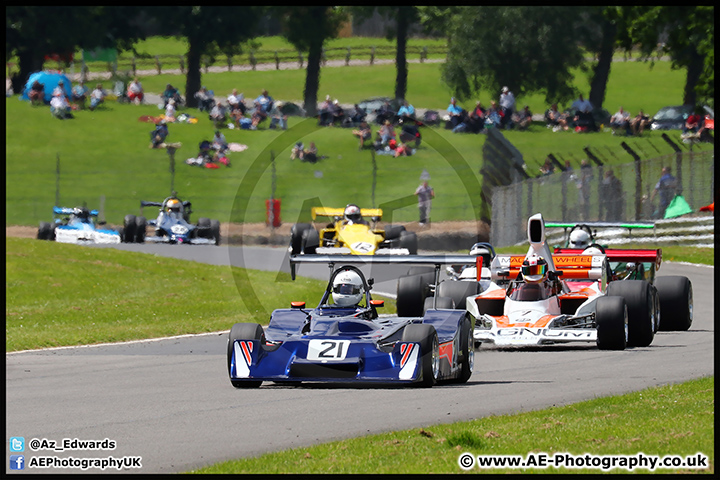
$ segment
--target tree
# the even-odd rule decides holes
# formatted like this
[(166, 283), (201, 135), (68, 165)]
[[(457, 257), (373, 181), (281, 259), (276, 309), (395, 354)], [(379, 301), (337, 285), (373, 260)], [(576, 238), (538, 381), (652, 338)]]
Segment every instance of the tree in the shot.
[(148, 12), (160, 22), (167, 29), (162, 33), (186, 37), (188, 44), (188, 50), (186, 56), (188, 72), (187, 70), (185, 90), (186, 104), (190, 107), (198, 107), (195, 95), (201, 88), (201, 60), (204, 54), (212, 59), (220, 53), (237, 54), (242, 52), (242, 44), (256, 36), (256, 29), (263, 11), (261, 7), (211, 6), (171, 6), (167, 7), (147, 7)]
[(75, 52), (77, 48), (92, 49), (99, 47), (124, 49), (143, 36), (133, 24), (132, 19), (138, 7), (103, 7), (99, 6), (81, 7), (41, 6), (7, 6), (6, 11), (6, 54), (7, 58), (17, 55), (20, 73), (12, 79), (14, 91), (21, 91), (30, 74), (42, 69), (45, 55), (55, 53), (68, 56)]
[(440, 24), (448, 30), (448, 58), (442, 69), (444, 81), (448, 84), (459, 99), (464, 99), (483, 88), (497, 93), (502, 86), (509, 86), (517, 96), (537, 92), (544, 92), (547, 103), (566, 101), (574, 96), (572, 68), (583, 68), (583, 52), (578, 41), (572, 41), (579, 38), (578, 9), (574, 7), (462, 7), (447, 18), (441, 18)]
[(306, 79), (303, 94), (304, 108), (308, 116), (315, 116), (317, 112), (317, 94), (319, 87), (323, 43), (328, 39), (336, 37), (341, 24), (348, 17), (342, 9), (328, 6), (290, 6), (288, 7), (278, 7), (276, 11), (281, 17), (283, 36), (299, 50), (307, 52)]
[(396, 39), (396, 75), (395, 90), (394, 94), (396, 99), (402, 99), (406, 98), (407, 88), (408, 66), (406, 53), (407, 43), (410, 28), (413, 24), (417, 24), (420, 18), (418, 7), (414, 6), (406, 5), (401, 6), (374, 7), (360, 6), (350, 7), (350, 11), (360, 19), (365, 19), (370, 18), (375, 11), (395, 21), (395, 27), (387, 29), (386, 34), (388, 40)]
[(702, 102), (714, 103), (714, 6), (633, 6), (622, 8), (627, 22), (626, 29), (622, 33), (626, 47), (637, 45), (644, 57), (651, 57), (656, 51), (670, 56), (673, 69), (687, 68), (686, 82), (683, 93), (683, 104), (698, 104), (698, 93), (702, 94)]

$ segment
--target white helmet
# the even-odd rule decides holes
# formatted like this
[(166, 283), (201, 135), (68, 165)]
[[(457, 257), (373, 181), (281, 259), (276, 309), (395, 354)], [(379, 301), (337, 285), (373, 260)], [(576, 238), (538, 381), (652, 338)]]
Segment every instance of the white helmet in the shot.
[(350, 270), (339, 272), (334, 278), (332, 288), (333, 302), (339, 306), (351, 306), (356, 305), (361, 301), (363, 294), (363, 282), (360, 276), (357, 272)]
[(593, 246), (586, 248), (583, 252), (584, 255), (599, 255), (604, 253), (602, 250), (594, 246)]
[(583, 249), (589, 246), (591, 242), (589, 241), (591, 240), (590, 236), (586, 231), (582, 230), (575, 230), (570, 234), (569, 245), (570, 248), (579, 248)]
[(548, 263), (543, 257), (533, 254), (525, 259), (521, 267), (523, 277), (527, 282), (536, 283), (545, 279), (548, 271)]
[(344, 214), (345, 219), (351, 222), (355, 223), (360, 222), (362, 218), (361, 214), (361, 210), (356, 204), (350, 204), (345, 207)]

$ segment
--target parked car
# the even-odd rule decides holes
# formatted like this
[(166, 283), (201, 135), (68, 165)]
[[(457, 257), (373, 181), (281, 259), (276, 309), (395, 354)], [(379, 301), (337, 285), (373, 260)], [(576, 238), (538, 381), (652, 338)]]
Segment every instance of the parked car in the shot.
[(693, 105), (684, 105), (680, 106), (669, 106), (661, 108), (652, 118), (650, 125), (651, 130), (682, 130), (686, 120), (693, 111)]

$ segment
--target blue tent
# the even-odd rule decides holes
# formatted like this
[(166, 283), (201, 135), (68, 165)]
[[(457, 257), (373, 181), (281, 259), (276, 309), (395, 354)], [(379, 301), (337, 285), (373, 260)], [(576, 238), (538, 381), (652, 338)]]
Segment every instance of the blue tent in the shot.
[(70, 79), (65, 74), (56, 72), (41, 71), (31, 74), (24, 88), (21, 98), (25, 100), (29, 100), (29, 92), (33, 83), (37, 80), (44, 85), (44, 99), (46, 103), (49, 103), (52, 97), (53, 90), (57, 87), (60, 80), (62, 80), (64, 85), (64, 89), (68, 97), (72, 98), (71, 92), (72, 87)]

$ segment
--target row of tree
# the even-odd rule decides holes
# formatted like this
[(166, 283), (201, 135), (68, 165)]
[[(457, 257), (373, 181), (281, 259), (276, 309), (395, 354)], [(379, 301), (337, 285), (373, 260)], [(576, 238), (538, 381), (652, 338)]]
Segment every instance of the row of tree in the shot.
[(707, 103), (714, 106), (714, 6), (536, 7), (440, 7), (418, 6), (356, 7), (307, 6), (249, 7), (184, 6), (111, 7), (8, 6), (6, 10), (6, 56), (18, 58), (19, 73), (14, 80), (16, 92), (31, 73), (41, 69), (46, 53), (72, 53), (78, 48), (90, 49), (101, 47), (133, 51), (137, 42), (146, 37), (150, 23), (157, 34), (184, 37), (188, 43), (185, 93), (189, 106), (196, 106), (194, 94), (201, 86), (200, 57), (241, 53), (259, 34), (259, 26), (269, 18), (280, 22), (284, 38), (307, 55), (304, 108), (311, 115), (315, 115), (320, 78), (322, 48), (326, 41), (336, 37), (341, 26), (351, 17), (370, 18), (375, 10), (394, 21), (386, 36), (397, 43), (395, 98), (404, 98), (407, 90), (408, 70), (405, 49), (410, 29), (419, 25), (428, 33), (448, 39), (448, 58), (442, 68), (444, 80), (459, 99), (467, 98), (483, 87), (495, 92), (506, 84), (518, 95), (543, 92), (547, 103), (563, 103), (575, 96), (572, 71), (578, 67), (589, 75), (591, 88), (588, 98), (595, 106), (602, 106), (614, 54), (618, 50), (638, 49), (647, 58), (659, 53), (670, 57), (673, 67), (688, 69), (683, 98), (685, 104)]

